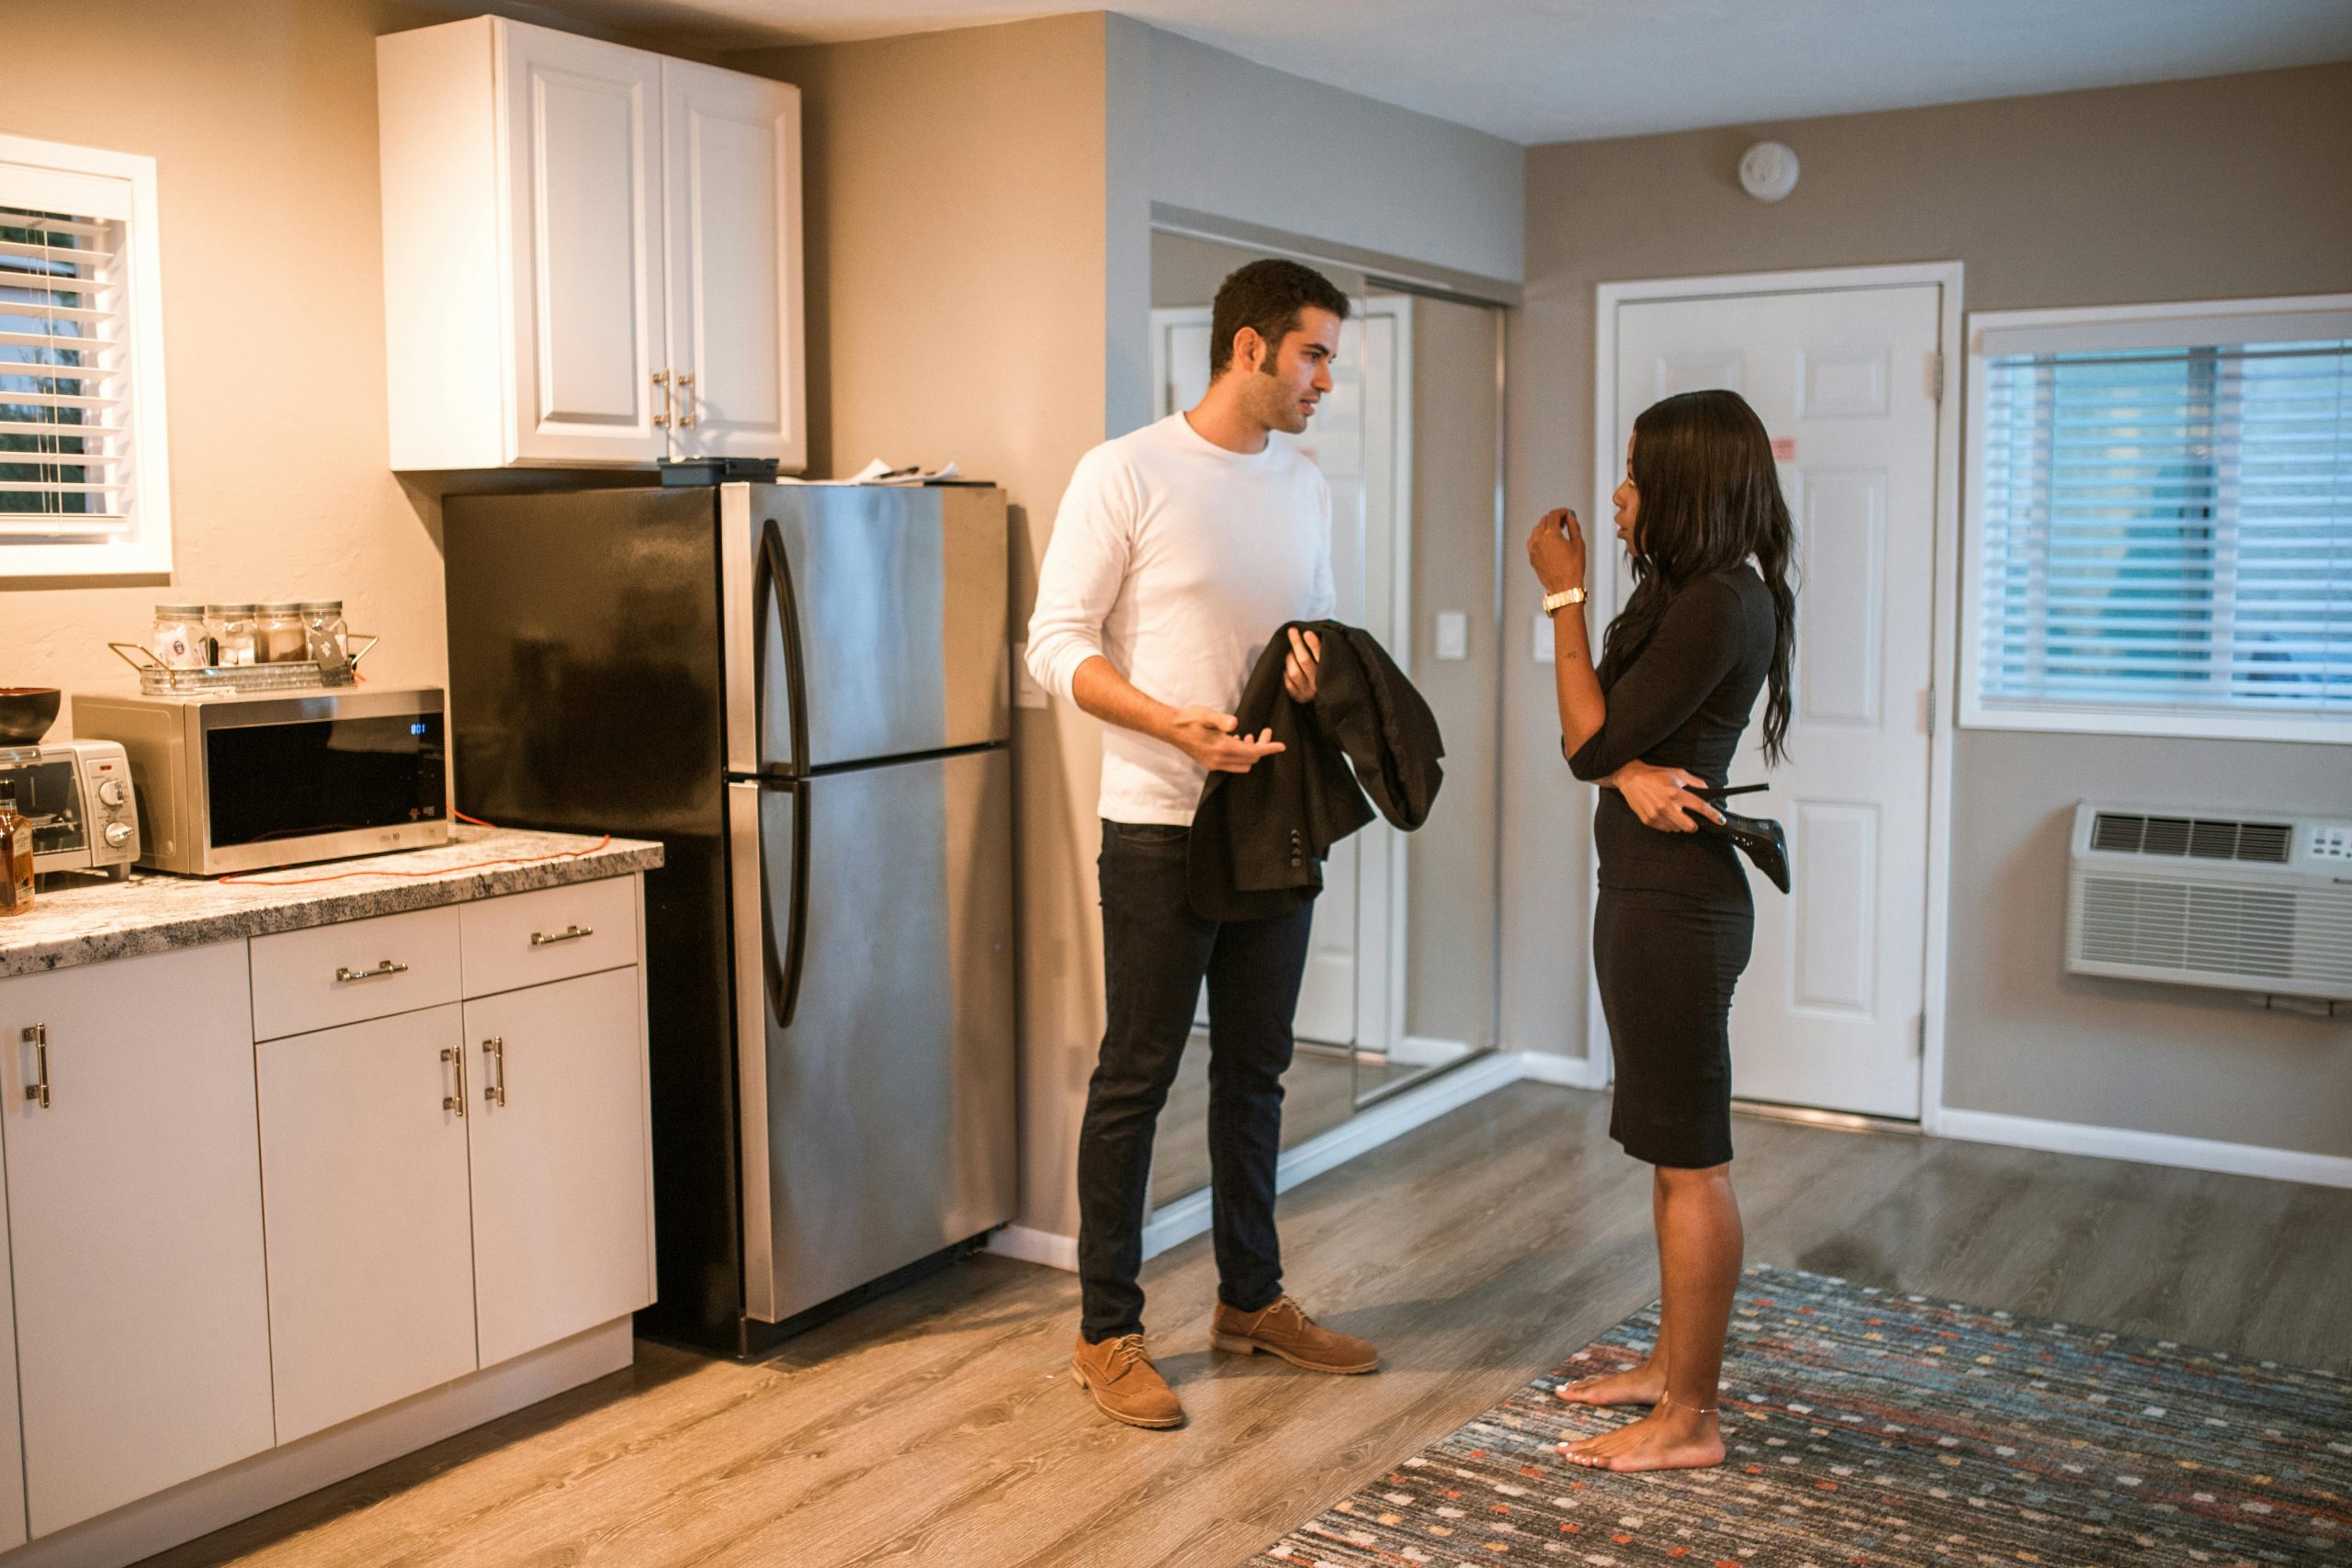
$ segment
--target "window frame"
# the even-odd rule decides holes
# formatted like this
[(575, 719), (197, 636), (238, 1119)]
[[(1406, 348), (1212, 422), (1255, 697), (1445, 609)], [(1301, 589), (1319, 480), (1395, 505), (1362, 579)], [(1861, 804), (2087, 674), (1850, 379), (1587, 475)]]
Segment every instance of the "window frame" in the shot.
[(51, 194), (104, 181), (126, 186), (130, 216), (125, 221), (126, 346), (130, 361), (128, 395), (134, 487), (130, 526), (117, 537), (80, 542), (0, 536), (0, 578), (32, 579), (169, 574), (173, 569), (169, 436), (165, 393), (156, 163), (154, 157), (0, 133), (0, 205), (59, 209)]
[[(2161, 323), (2352, 310), (2352, 293), (2315, 296), (2001, 311), (1971, 311), (1966, 318), (1966, 412), (1962, 446), (1963, 502), (1961, 573), (1958, 724), (1963, 728), (2330, 744), (2352, 744), (2352, 714), (2292, 716), (2220, 708), (1987, 700), (1982, 690), (1982, 651), (1986, 615), (1984, 569), (1987, 533), (1984, 470), (1990, 359), (1984, 346), (1987, 334), (2064, 329), (2109, 323)], [(2183, 343), (2177, 347), (2220, 346)]]

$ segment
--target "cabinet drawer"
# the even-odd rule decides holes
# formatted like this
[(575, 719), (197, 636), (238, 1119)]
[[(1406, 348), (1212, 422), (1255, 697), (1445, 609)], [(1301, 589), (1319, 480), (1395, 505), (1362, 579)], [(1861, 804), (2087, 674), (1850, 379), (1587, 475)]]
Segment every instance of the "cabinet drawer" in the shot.
[(250, 944), (255, 1040), (266, 1040), (447, 1003), (460, 998), (459, 909), (442, 907), (254, 938)]
[(462, 932), (464, 996), (480, 997), (638, 963), (637, 885), (634, 876), (621, 876), (467, 903), (458, 908)]

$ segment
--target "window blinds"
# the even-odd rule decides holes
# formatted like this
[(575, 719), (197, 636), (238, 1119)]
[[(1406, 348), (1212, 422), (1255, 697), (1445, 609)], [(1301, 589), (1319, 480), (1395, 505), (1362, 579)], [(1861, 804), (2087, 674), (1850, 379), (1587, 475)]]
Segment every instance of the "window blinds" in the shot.
[(123, 223), (119, 220), (0, 206), (0, 537), (92, 538), (122, 534), (130, 528), (132, 442)]
[[(1981, 488), (1976, 694), (1985, 708), (2057, 707), (2338, 718), (2352, 715), (2352, 323), (2295, 317), (2293, 327), (2333, 326), (2334, 335), (2296, 341), (2218, 342), (2196, 321), (2139, 322), (2132, 337), (2016, 352), (1988, 331), (1975, 479)], [(2204, 338), (2199, 346), (2144, 346), (2154, 333)]]

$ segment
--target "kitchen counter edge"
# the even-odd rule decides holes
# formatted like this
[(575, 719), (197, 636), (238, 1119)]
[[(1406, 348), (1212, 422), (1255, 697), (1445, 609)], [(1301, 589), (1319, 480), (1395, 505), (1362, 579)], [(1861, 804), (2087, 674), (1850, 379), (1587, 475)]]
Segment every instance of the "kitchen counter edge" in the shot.
[[(89, 882), (44, 889), (31, 911), (0, 919), (0, 979), (640, 873), (661, 866), (663, 848), (652, 841), (515, 829), (460, 828), (447, 846), (253, 874), (263, 880), (238, 884), (141, 872), (125, 883)], [(378, 865), (398, 876), (373, 874)]]

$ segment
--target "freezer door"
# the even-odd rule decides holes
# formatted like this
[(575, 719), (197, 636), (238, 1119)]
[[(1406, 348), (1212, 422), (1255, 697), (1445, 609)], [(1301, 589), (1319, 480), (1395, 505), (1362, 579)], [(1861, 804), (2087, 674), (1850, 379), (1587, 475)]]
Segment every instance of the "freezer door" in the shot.
[(995, 489), (831, 486), (730, 486), (723, 492), (722, 526), (729, 530), (729, 767), (734, 773), (798, 773), (839, 764), (988, 743), (1009, 734), (1008, 555), (1004, 496)]
[(1000, 749), (800, 779), (733, 784), (729, 791), (739, 852), (757, 858), (736, 923), (738, 991), (744, 1003), (741, 1043), (747, 1315), (772, 1324), (1011, 1219), (1016, 1198), (1011, 759)]

